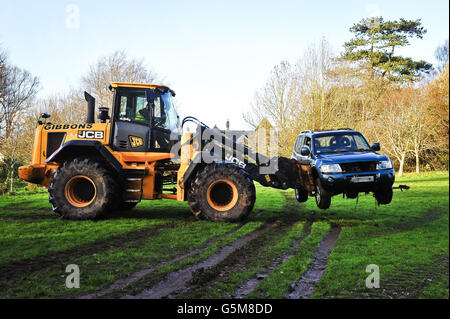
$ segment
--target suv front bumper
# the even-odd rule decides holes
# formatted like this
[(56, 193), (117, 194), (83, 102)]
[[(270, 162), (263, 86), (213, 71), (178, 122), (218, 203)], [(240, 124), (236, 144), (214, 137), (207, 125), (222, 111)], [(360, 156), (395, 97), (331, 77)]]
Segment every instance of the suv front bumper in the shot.
[[(388, 188), (391, 188), (395, 180), (395, 173), (393, 169), (386, 169), (388, 170), (383, 170), (371, 172), (351, 173), (323, 174), (320, 175), (320, 180), (322, 187), (332, 194), (339, 194), (347, 191), (358, 192), (372, 192)], [(373, 176), (373, 181), (369, 182), (352, 182), (352, 177), (364, 177), (367, 176)]]

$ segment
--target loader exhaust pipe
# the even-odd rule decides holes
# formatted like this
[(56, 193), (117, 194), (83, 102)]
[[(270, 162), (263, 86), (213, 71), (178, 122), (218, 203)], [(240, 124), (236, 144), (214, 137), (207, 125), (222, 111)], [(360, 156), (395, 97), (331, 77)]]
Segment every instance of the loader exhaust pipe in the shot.
[(85, 99), (87, 102), (87, 116), (86, 123), (95, 123), (95, 98), (85, 91), (84, 93)]

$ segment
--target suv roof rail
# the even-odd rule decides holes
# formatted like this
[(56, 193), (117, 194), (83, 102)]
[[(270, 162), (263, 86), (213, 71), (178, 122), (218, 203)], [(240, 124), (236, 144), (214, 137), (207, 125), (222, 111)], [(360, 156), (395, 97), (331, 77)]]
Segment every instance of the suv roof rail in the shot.
[(354, 131), (354, 129), (350, 128), (339, 128), (335, 129), (331, 129), (315, 130), (304, 130), (300, 132), (300, 134), (305, 133), (323, 132), (330, 131), (345, 130), (349, 130)]

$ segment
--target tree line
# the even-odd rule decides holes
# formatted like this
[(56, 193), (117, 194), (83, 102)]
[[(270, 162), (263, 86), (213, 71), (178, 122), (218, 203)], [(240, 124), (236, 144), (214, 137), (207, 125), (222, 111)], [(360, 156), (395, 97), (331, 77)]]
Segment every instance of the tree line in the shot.
[[(436, 50), (436, 57), (439, 62), (434, 68), (427, 61), (417, 61), (397, 54), (398, 49), (410, 45), (411, 38), (421, 39), (427, 33), (419, 20), (386, 21), (379, 17), (360, 21), (352, 26), (349, 31), (355, 36), (344, 44), (344, 51), (336, 55), (325, 38), (318, 43), (309, 46), (294, 65), (284, 60), (275, 66), (263, 87), (256, 91), (251, 107), (244, 115), (245, 122), (256, 128), (263, 119), (268, 120), (278, 133), (279, 153), (285, 156), (290, 156), (295, 138), (300, 131), (305, 129), (320, 130), (331, 128), (350, 127), (360, 131), (371, 141), (382, 142), (383, 150), (394, 159), (400, 175), (405, 168), (419, 169), (448, 169), (449, 101), (449, 91), (448, 40)], [(115, 81), (152, 83), (165, 81), (157, 73), (145, 66), (143, 59), (129, 58), (122, 50), (100, 58), (90, 66), (75, 88), (70, 89), (66, 92), (38, 98), (37, 94), (41, 86), (38, 78), (10, 61), (5, 49), (0, 47), (0, 191), (12, 191), (17, 180), (17, 167), (30, 161), (38, 117), (44, 112), (52, 114), (52, 123), (82, 123), (86, 116), (86, 103), (83, 98), (83, 90), (89, 91), (95, 98), (97, 105), (111, 107), (112, 95), (108, 88), (109, 84)]]
[(246, 122), (256, 128), (263, 119), (267, 119), (277, 131), (280, 155), (290, 157), (296, 136), (303, 130), (319, 130), (343, 128), (351, 128), (361, 131), (371, 142), (381, 142), (384, 152), (390, 156), (401, 176), (406, 168), (418, 172), (422, 169), (448, 169), (449, 131), (448, 120), (449, 116), (448, 47), (448, 40), (436, 49), (436, 58), (439, 63), (436, 67), (425, 61), (417, 61), (397, 54), (398, 49), (410, 45), (410, 39), (422, 39), (427, 32), (419, 20), (406, 20), (386, 21), (381, 17), (365, 19), (349, 28), (354, 37), (344, 44), (344, 50), (339, 54), (334, 54), (328, 42), (324, 37), (318, 44), (311, 44), (294, 65), (284, 60), (273, 68), (265, 84), (256, 91), (250, 110), (243, 115)]

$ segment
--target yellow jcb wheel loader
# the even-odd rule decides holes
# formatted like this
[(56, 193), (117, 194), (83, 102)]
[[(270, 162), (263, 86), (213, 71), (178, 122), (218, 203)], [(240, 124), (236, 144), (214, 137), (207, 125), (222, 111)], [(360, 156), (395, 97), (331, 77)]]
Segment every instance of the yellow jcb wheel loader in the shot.
[[(111, 211), (131, 209), (142, 200), (169, 199), (188, 201), (194, 216), (215, 221), (237, 221), (246, 217), (252, 209), (255, 201), (254, 180), (266, 186), (284, 189), (298, 187), (300, 180), (299, 167), (296, 161), (281, 157), (269, 158), (255, 152), (218, 131), (210, 128), (193, 117), (186, 117), (181, 124), (171, 98), (176, 94), (166, 86), (149, 84), (115, 83), (109, 85), (114, 95), (111, 116), (108, 108), (100, 106), (98, 115), (99, 123), (95, 122), (95, 99), (85, 91), (88, 110), (86, 122), (81, 124), (60, 124), (50, 123), (48, 114), (42, 114), (35, 135), (32, 164), (19, 168), (19, 177), (27, 181), (48, 187), (50, 202), (55, 212), (66, 219), (94, 219)], [(182, 135), (183, 126), (190, 121), (196, 124), (196, 132)]]

